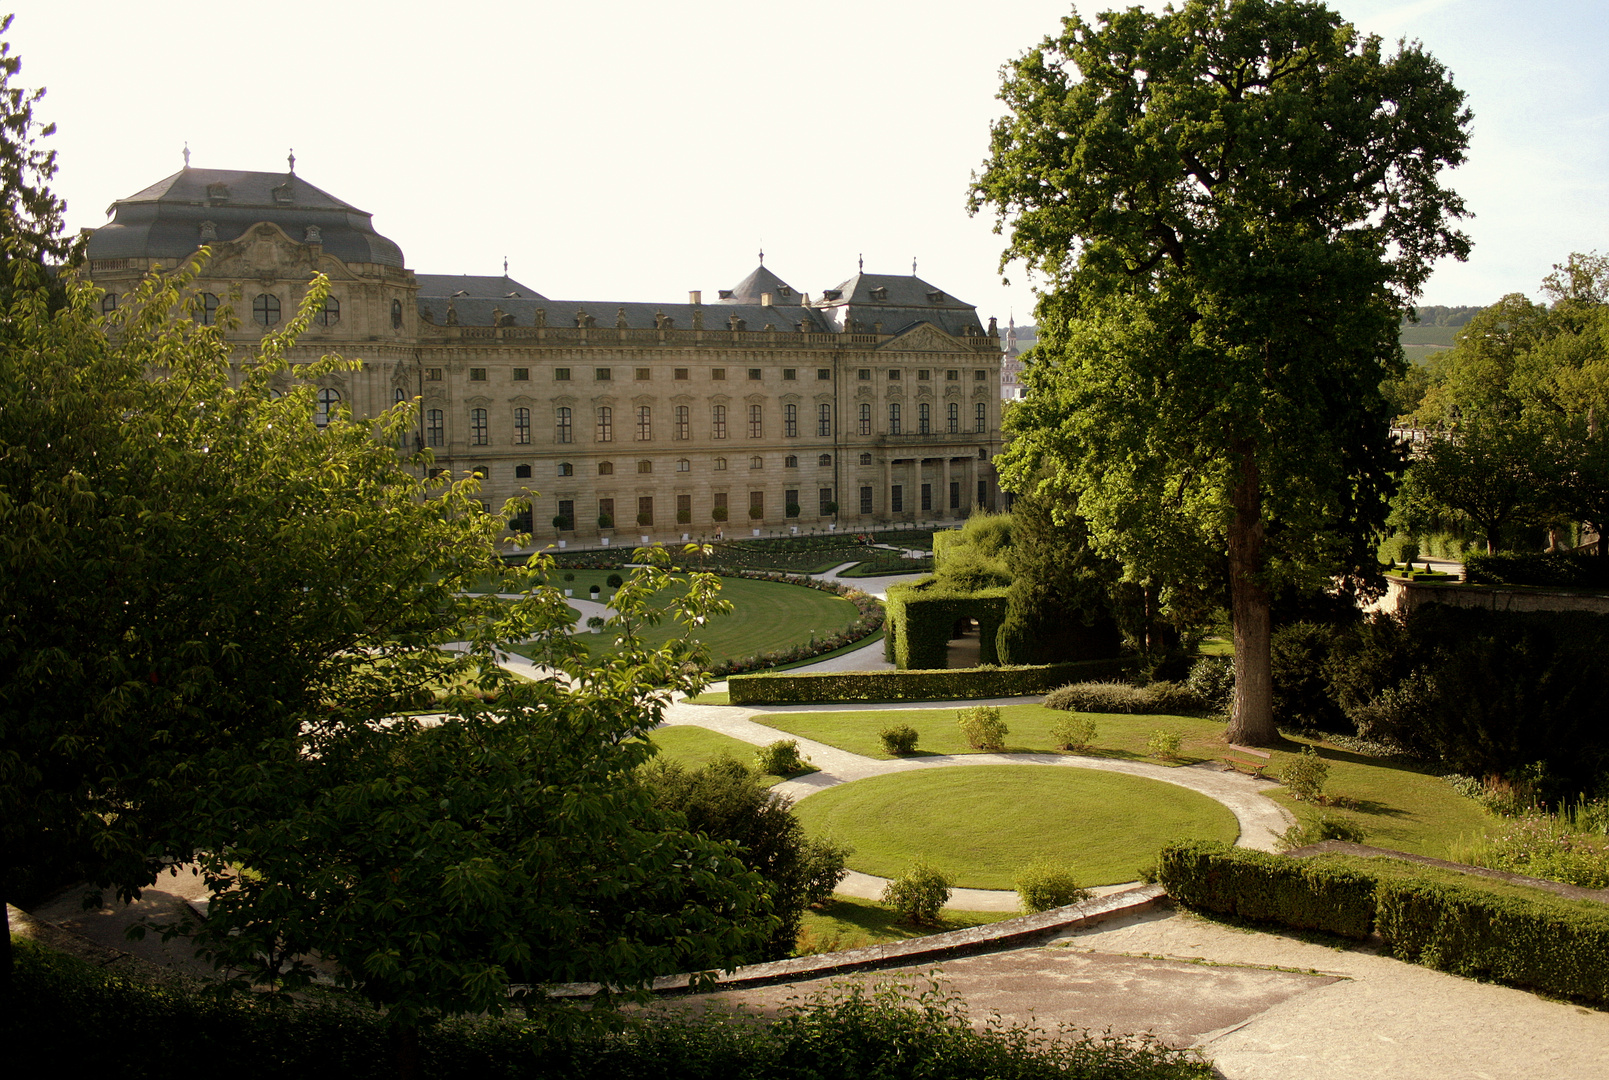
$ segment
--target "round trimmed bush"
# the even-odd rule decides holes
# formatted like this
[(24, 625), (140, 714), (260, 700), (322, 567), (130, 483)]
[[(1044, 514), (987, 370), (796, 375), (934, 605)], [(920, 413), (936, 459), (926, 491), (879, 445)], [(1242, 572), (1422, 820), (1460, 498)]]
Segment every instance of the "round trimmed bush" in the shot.
[(919, 737), (918, 731), (909, 725), (902, 724), (883, 729), (879, 734), (885, 752), (900, 756), (908, 755), (915, 751)]
[(1093, 893), (1079, 886), (1071, 868), (1042, 857), (1028, 864), (1017, 874), (1016, 887), (1022, 909), (1026, 914), (1032, 914), (1075, 903), (1089, 898)]
[(923, 859), (917, 858), (900, 877), (889, 882), (881, 895), (881, 901), (893, 909), (909, 922), (920, 924), (930, 924), (938, 921), (938, 913), (949, 900), (952, 891), (950, 879)]

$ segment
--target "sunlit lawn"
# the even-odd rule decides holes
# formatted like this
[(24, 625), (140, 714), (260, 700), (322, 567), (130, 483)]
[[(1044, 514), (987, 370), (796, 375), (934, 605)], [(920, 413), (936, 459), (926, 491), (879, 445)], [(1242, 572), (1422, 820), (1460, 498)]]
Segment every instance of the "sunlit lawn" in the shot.
[(896, 913), (876, 901), (839, 896), (819, 910), (806, 910), (799, 939), (800, 952), (832, 952), (983, 925), (1015, 917), (1017, 912), (977, 912), (942, 909), (938, 926), (918, 926), (902, 921)]
[(794, 811), (810, 835), (830, 835), (854, 847), (850, 868), (883, 877), (899, 877), (916, 857), (921, 856), (963, 888), (1012, 889), (1020, 868), (1042, 855), (1070, 867), (1081, 885), (1103, 885), (1133, 881), (1167, 841), (1189, 838), (1234, 841), (1239, 825), (1230, 809), (1201, 794), (1169, 783), (1108, 772), (1043, 765), (967, 766), (892, 774), (833, 787), (798, 801)]
[[(1051, 726), (1072, 716), (1091, 716), (1098, 727), (1093, 744), (1082, 753), (1091, 756), (1126, 759), (1147, 759), (1147, 740), (1152, 732), (1161, 728), (1183, 733), (1179, 759), (1161, 764), (1189, 764), (1220, 757), (1225, 750), (1223, 720), (1215, 718), (1110, 714), (1074, 714), (1034, 704), (1002, 706), (1002, 719), (1007, 723), (1006, 753), (1056, 753)], [(978, 753), (962, 737), (956, 708), (764, 714), (755, 717), (755, 722), (866, 756), (883, 759), (894, 757), (883, 749), (879, 732), (892, 725), (907, 724), (919, 731), (917, 754), (955, 754)]]
[[(694, 726), (676, 725), (657, 728), (650, 734), (650, 741), (659, 749), (660, 755), (692, 769), (699, 768), (721, 757), (729, 757), (753, 769), (757, 747), (727, 735)], [(762, 773), (761, 778), (765, 784), (774, 784), (784, 778)]]

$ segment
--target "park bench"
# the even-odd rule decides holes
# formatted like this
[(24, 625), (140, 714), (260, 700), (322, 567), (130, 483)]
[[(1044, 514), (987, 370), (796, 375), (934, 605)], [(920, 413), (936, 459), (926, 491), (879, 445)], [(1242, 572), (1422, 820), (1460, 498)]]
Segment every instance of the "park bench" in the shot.
[(1232, 769), (1260, 777), (1271, 760), (1271, 755), (1267, 752), (1235, 744), (1230, 744), (1229, 751), (1222, 756), (1222, 760)]

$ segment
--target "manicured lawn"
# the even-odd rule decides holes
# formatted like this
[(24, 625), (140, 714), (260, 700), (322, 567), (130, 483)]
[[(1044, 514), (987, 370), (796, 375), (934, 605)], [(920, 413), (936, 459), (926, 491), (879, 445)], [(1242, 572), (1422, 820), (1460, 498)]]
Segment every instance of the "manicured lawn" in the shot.
[(866, 873), (896, 878), (916, 856), (923, 856), (963, 888), (1014, 889), (1017, 870), (1038, 856), (1047, 856), (1072, 867), (1080, 885), (1103, 885), (1132, 881), (1165, 843), (1186, 837), (1232, 841), (1239, 835), (1236, 819), (1226, 807), (1202, 795), (1169, 783), (1108, 773), (1043, 765), (1020, 764), (955, 767), (882, 776), (834, 787), (800, 800), (794, 810), (810, 835), (830, 835), (855, 847), (849, 867)]
[[(1074, 714), (1033, 704), (1002, 706), (1002, 718), (1007, 725), (1006, 752), (1056, 753), (1050, 728), (1073, 715), (1091, 715), (1098, 726), (1094, 743), (1083, 753), (1089, 756), (1128, 759), (1146, 759), (1146, 740), (1155, 729), (1177, 730), (1184, 734), (1179, 759), (1162, 764), (1190, 764), (1219, 757), (1225, 749), (1223, 720), (1212, 718), (1109, 714)], [(956, 708), (766, 714), (754, 718), (756, 722), (880, 760), (893, 758), (882, 747), (879, 732), (890, 725), (907, 724), (919, 731), (918, 754), (956, 754), (979, 753), (964, 742), (957, 720)]]
[[(730, 757), (754, 770), (758, 747), (723, 734), (692, 726), (677, 725), (661, 727), (652, 732), (650, 740), (659, 750), (661, 756), (680, 763), (690, 769), (697, 769), (721, 757)], [(786, 778), (773, 774), (759, 774), (761, 781), (769, 786)]]
[[(1448, 857), (1448, 845), (1462, 837), (1474, 838), (1493, 820), (1479, 804), (1459, 794), (1451, 785), (1415, 764), (1399, 760), (1368, 757), (1316, 741), (1313, 747), (1332, 766), (1325, 788), (1326, 797), (1342, 797), (1351, 805), (1325, 806), (1296, 801), (1286, 788), (1270, 788), (1267, 794), (1306, 822), (1324, 814), (1353, 822), (1365, 831), (1365, 844), (1439, 858)], [(1275, 777), (1294, 754), (1289, 750), (1275, 750), (1267, 774)], [(1291, 740), (1286, 744), (1297, 753), (1306, 740)]]
[[(853, 623), (859, 613), (850, 601), (821, 590), (775, 582), (723, 577), (720, 597), (734, 604), (733, 614), (715, 617), (692, 635), (708, 645), (711, 662), (785, 649), (809, 639), (833, 635)], [(576, 598), (589, 599), (588, 586), (603, 583), (612, 571), (575, 569), (575, 582), (565, 582), (560, 575), (552, 584), (573, 590)], [(682, 634), (684, 627), (668, 621), (645, 629), (642, 636), (649, 645), (660, 644)], [(596, 655), (614, 651), (609, 632), (595, 635), (582, 630), (577, 637)], [(607, 603), (613, 591), (604, 586), (598, 602)], [(526, 655), (518, 645), (511, 650)]]
[(1378, 878), (1398, 880), (1406, 878), (1427, 879), (1438, 883), (1449, 884), (1511, 898), (1563, 905), (1599, 913), (1603, 912), (1603, 904), (1594, 900), (1565, 898), (1548, 890), (1443, 868), (1420, 865), (1384, 857), (1363, 857), (1335, 854), (1325, 854), (1312, 857), (1326, 864), (1359, 870)]
[(798, 943), (801, 953), (833, 952), (982, 925), (1016, 917), (1017, 912), (969, 912), (945, 908), (940, 912), (940, 926), (917, 926), (902, 922), (894, 912), (875, 901), (848, 897), (837, 897), (820, 910), (806, 910)]

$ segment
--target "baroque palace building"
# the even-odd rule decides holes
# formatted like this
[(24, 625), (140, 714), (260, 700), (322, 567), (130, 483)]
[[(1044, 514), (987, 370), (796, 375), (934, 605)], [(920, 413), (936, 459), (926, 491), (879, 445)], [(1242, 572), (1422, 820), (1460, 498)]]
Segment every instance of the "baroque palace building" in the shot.
[(291, 355), (302, 362), (330, 353), (362, 358), (362, 369), (318, 380), (316, 420), (343, 406), (357, 416), (374, 415), (398, 402), (419, 399), (418, 446), (431, 448), (438, 468), (479, 474), (489, 508), (515, 497), (532, 508), (514, 522), (546, 537), (587, 544), (778, 531), (788, 526), (852, 529), (891, 522), (955, 518), (995, 505), (999, 493), (991, 460), (1000, 448), (1001, 347), (993, 318), (983, 327), (974, 308), (913, 275), (857, 274), (812, 301), (763, 265), (709, 302), (696, 290), (682, 303), (556, 300), (507, 276), (426, 275), (408, 269), (398, 245), (374, 231), (370, 216), (293, 174), (284, 174), (187, 168), (111, 206), (112, 220), (89, 236), (90, 271), (108, 309), (157, 265), (171, 269), (206, 245), (213, 253), (194, 285), (197, 318), (210, 323), (230, 307), (241, 325), (228, 333), (244, 347), (294, 315), (315, 272), (330, 278), (329, 298)]

